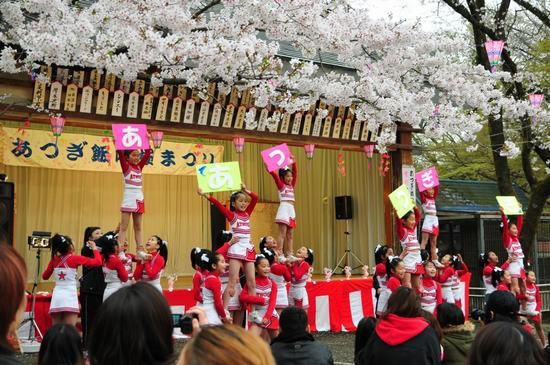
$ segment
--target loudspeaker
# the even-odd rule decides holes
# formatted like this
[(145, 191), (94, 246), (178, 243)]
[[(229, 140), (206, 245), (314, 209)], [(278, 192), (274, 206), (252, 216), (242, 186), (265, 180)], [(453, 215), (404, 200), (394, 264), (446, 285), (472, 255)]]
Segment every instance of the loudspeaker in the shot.
[(216, 238), (219, 232), (226, 228), (226, 221), (225, 217), (215, 206), (211, 204), (210, 206), (211, 226), (212, 247), (212, 251), (216, 251), (221, 245), (216, 245)]
[(4, 242), (13, 246), (14, 220), (14, 202), (15, 196), (14, 183), (10, 182), (0, 182), (0, 242)]
[(352, 219), (353, 214), (352, 213), (352, 200), (351, 196), (338, 196), (336, 197), (335, 198), (335, 208), (336, 218), (337, 220), (341, 220)]

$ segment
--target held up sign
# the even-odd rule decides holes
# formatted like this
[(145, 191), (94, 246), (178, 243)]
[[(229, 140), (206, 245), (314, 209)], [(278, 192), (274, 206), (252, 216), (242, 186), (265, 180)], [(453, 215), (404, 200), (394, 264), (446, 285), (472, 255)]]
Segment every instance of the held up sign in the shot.
[(233, 162), (219, 163), (204, 164), (196, 166), (198, 184), (200, 189), (205, 193), (214, 192), (241, 190), (241, 176), (238, 162), (234, 161)]
[(289, 149), (286, 143), (279, 145), (261, 151), (262, 158), (269, 172), (275, 171), (291, 164), (290, 153)]
[(433, 166), (429, 168), (421, 171), (416, 174), (416, 180), (419, 192), (422, 192), (428, 189), (433, 188), (439, 185), (438, 175), (436, 170)]
[(148, 139), (147, 134), (147, 126), (144, 124), (113, 124), (112, 129), (115, 142), (115, 146), (116, 150), (130, 150), (143, 149), (145, 150), (150, 148)]

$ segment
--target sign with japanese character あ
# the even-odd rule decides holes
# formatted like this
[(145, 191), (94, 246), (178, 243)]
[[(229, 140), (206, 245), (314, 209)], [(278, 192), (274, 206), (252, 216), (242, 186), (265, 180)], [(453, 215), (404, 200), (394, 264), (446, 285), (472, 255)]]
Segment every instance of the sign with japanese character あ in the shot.
[(115, 141), (115, 146), (116, 150), (128, 150), (145, 149), (149, 149), (149, 143), (147, 135), (147, 128), (145, 124), (113, 124), (112, 127), (113, 134)]

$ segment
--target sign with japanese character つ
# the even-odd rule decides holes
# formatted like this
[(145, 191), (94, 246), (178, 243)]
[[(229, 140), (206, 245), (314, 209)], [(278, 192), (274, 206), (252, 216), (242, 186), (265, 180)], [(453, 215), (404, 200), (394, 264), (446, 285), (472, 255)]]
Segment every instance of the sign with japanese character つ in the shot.
[(196, 172), (199, 188), (205, 193), (237, 190), (241, 190), (241, 176), (238, 162), (234, 161), (232, 162), (207, 164), (196, 165)]
[(279, 169), (283, 168), (291, 164), (290, 153), (289, 149), (287, 144), (281, 144), (261, 151), (262, 158), (269, 172), (275, 171)]
[(439, 185), (438, 175), (436, 170), (433, 166), (429, 168), (421, 171), (416, 174), (416, 180), (419, 192), (422, 192), (428, 189), (433, 188)]
[(147, 135), (147, 128), (145, 124), (113, 124), (112, 127), (113, 134), (115, 141), (115, 146), (116, 150), (124, 150), (149, 149), (149, 143)]

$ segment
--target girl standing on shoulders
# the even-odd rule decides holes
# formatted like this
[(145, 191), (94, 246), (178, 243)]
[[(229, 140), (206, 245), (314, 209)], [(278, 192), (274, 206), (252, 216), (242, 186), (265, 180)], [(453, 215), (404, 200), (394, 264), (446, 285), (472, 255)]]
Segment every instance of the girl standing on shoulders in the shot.
[(525, 277), (524, 265), (523, 261), (524, 255), (519, 238), (521, 233), (523, 221), (523, 216), (521, 215), (517, 216), (517, 223), (509, 222), (503, 208), (500, 207), (502, 223), (502, 237), (504, 245), (509, 257), (509, 265), (508, 270), (511, 276), (511, 291), (517, 296), (522, 290), (524, 286), (523, 281)]
[(439, 191), (439, 186), (428, 189), (420, 193), (420, 197), (424, 215), (424, 219), (422, 227), (422, 237), (421, 248), (425, 250), (429, 239), (431, 242), (430, 254), (432, 260), (437, 260), (437, 240), (439, 233), (439, 224), (437, 215), (436, 202), (435, 204)]
[(403, 261), (406, 271), (402, 286), (411, 287), (417, 292), (420, 284), (420, 274), (422, 274), (422, 262), (420, 254), (421, 248), (417, 236), (416, 228), (421, 218), (421, 214), (416, 206), (413, 211), (409, 211), (403, 218), (396, 217), (396, 224), (398, 237), (401, 243), (405, 255)]
[(52, 295), (51, 303), (49, 312), (52, 317), (54, 324), (61, 323), (76, 325), (78, 313), (80, 312), (77, 291), (77, 266), (84, 265), (91, 267), (101, 267), (102, 263), (101, 257), (93, 240), (88, 243), (89, 247), (93, 252), (94, 258), (73, 255), (74, 247), (71, 238), (67, 236), (56, 234), (51, 238), (52, 252), (52, 257), (46, 269), (42, 275), (43, 280), (48, 280), (54, 273), (55, 286)]
[(136, 281), (142, 280), (152, 285), (162, 293), (162, 288), (160, 282), (161, 275), (167, 261), (168, 253), (167, 243), (158, 236), (154, 235), (149, 238), (145, 245), (147, 253), (143, 258), (138, 258), (138, 262), (134, 273), (134, 277)]
[(295, 191), (294, 193), (297, 177), (297, 171), (296, 162), (292, 160), (292, 169), (285, 168), (270, 172), (276, 184), (279, 194), (280, 205), (276, 214), (275, 223), (279, 226), (278, 251), (281, 251), (288, 256), (293, 254), (293, 231), (296, 226), (296, 215), (294, 206), (295, 198)]

